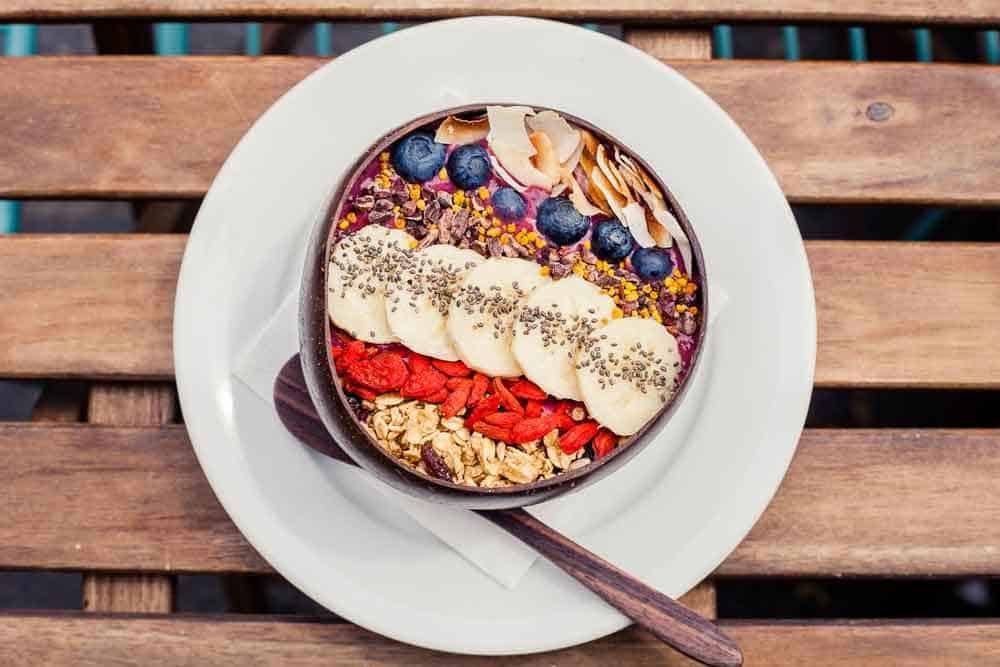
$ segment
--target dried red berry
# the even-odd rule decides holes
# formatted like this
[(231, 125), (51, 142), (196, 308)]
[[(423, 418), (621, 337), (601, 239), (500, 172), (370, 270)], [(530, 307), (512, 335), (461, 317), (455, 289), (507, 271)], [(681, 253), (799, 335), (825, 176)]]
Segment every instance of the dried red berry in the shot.
[(472, 381), (467, 379), (460, 379), (457, 387), (453, 389), (444, 402), (441, 407), (441, 413), (444, 418), (449, 418), (453, 417), (466, 406), (467, 401), (472, 388)]
[(596, 458), (600, 458), (611, 452), (616, 446), (618, 441), (618, 437), (607, 429), (601, 428), (592, 441), (592, 447)]
[(446, 387), (451, 390), (457, 389), (465, 383), (469, 383), (470, 387), (472, 381), (464, 378), (454, 377), (449, 377), (446, 383)]
[(533, 383), (525, 379), (518, 379), (510, 388), (510, 393), (517, 397), (525, 399), (544, 400), (548, 397), (547, 393)]
[(401, 355), (393, 352), (382, 352), (369, 359), (363, 359), (351, 365), (347, 370), (348, 376), (355, 382), (381, 393), (398, 389), (403, 386), (407, 380), (409, 373)]
[(408, 359), (411, 372), (418, 374), (433, 370), (433, 367), (429, 358), (418, 353), (410, 352)]
[(542, 415), (543, 409), (543, 405), (541, 401), (537, 400), (529, 399), (526, 404), (525, 411), (525, 417), (537, 417)]
[(585, 421), (577, 424), (560, 437), (559, 444), (563, 452), (567, 454), (572, 454), (584, 446), (593, 438), (600, 428), (596, 421)]
[(501, 404), (509, 410), (520, 413), (524, 413), (524, 409), (520, 402), (509, 391), (501, 378), (493, 378), (493, 384), (494, 390), (501, 398)]
[(449, 394), (448, 390), (445, 388), (443, 388), (428, 396), (423, 397), (420, 399), (427, 403), (432, 403), (439, 404), (444, 402), (447, 398)]
[(426, 370), (417, 371), (411, 361), (411, 372), (405, 383), (400, 387), (400, 392), (404, 397), (425, 399), (431, 395), (446, 389), (447, 376), (435, 370), (428, 364)]
[(486, 415), (496, 412), (500, 405), (500, 396), (495, 394), (485, 398), (476, 405), (472, 411), (466, 418), (464, 423), (466, 427), (471, 428), (476, 422), (481, 420)]
[(425, 442), (421, 447), (421, 458), (429, 474), (434, 477), (448, 481), (452, 480), (450, 470), (440, 455), (433, 448), (430, 442)]
[(472, 374), (472, 370), (461, 361), (447, 361), (435, 359), (430, 362), (434, 367), (447, 375), (454, 377), (466, 377)]
[(519, 444), (528, 442), (542, 438), (543, 436), (556, 428), (557, 417), (553, 415), (524, 419), (511, 428), (511, 442)]
[(363, 399), (371, 401), (377, 397), (377, 393), (370, 389), (357, 384), (349, 380), (346, 380), (343, 385), (345, 391), (353, 394)]
[(497, 412), (485, 416), (482, 421), (497, 426), (505, 428), (511, 428), (523, 419), (518, 413), (510, 412)]
[(345, 345), (340, 355), (335, 360), (335, 366), (338, 374), (344, 374), (355, 363), (366, 357), (366, 351), (364, 343), (360, 341), (354, 340)]
[(472, 381), (473, 382), (472, 387), (467, 403), (468, 406), (473, 406), (479, 403), (484, 397), (486, 392), (489, 387), (489, 379), (484, 375), (480, 373), (476, 373)]
[(511, 430), (509, 429), (489, 424), (483, 421), (477, 421), (473, 425), (471, 429), (495, 440), (507, 442), (511, 442)]

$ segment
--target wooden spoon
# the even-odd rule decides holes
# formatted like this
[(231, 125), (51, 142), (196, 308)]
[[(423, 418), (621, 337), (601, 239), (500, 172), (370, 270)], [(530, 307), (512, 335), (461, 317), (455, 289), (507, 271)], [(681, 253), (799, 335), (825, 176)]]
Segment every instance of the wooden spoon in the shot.
[[(522, 508), (490, 511), (471, 510), (521, 540), (635, 622), (678, 651), (704, 664), (721, 667), (739, 667), (744, 662), (739, 647), (714, 624), (665, 595), (650, 587), (555, 531)], [(355, 464), (332, 438), (316, 412), (307, 390), (298, 354), (285, 364), (274, 385), (274, 397), (279, 417), (291, 433), (308, 446), (328, 456), (349, 464)]]

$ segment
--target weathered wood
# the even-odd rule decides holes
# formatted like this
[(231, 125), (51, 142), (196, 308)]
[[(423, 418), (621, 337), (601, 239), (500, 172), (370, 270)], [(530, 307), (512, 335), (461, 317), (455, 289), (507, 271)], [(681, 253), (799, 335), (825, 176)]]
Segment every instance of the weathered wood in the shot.
[(734, 20), (749, 21), (782, 21), (920, 22), (929, 23), (987, 24), (1000, 22), (1000, 8), (991, 0), (878, 0), (781, 0), (622, 0), (612, 3), (594, 0), (494, 0), (487, 5), (478, 0), (340, 0), (334, 3), (317, 0), (8, 0), (0, 9), (0, 20), (83, 20), (91, 18), (196, 18), (200, 19), (275, 18), (296, 19), (319, 18), (379, 20), (438, 18), (482, 14), (509, 14), (571, 19), (706, 22)]
[[(1000, 575), (1000, 496), (994, 492), (1000, 473), (1000, 432), (988, 430), (884, 430), (807, 430), (783, 486), (746, 541), (723, 564), (719, 573), (731, 576), (827, 576), (836, 574), (876, 576)], [(42, 568), (166, 572), (202, 571), (266, 572), (268, 568), (232, 526), (204, 479), (181, 426), (142, 428), (0, 423), (0, 486), (7, 494), (9, 510), (0, 516), (0, 568)], [(58, 489), (41, 497), (37, 489)]]
[[(72, 665), (80, 667), (115, 665), (154, 664), (166, 667), (209, 664), (215, 667), (275, 664), (291, 667), (329, 665), (378, 667), (388, 665), (477, 667), (496, 664), (497, 659), (441, 653), (403, 645), (352, 625), (300, 617), (244, 616), (125, 617), (105, 615), (0, 613), (0, 663), (14, 667)], [(743, 645), (749, 666), (787, 667), (849, 665), (853, 667), (922, 667), (928, 664), (944, 667), (993, 664), (1000, 659), (1000, 624), (989, 621), (924, 621), (788, 622), (755, 622), (723, 621), (723, 626)], [(565, 650), (503, 659), (502, 664), (520, 667), (549, 667), (553, 665), (634, 665), (638, 667), (678, 667), (692, 664), (642, 631), (628, 629), (596, 641)]]
[[(1000, 358), (991, 344), (1000, 328), (1000, 244), (853, 242), (807, 242), (817, 297), (819, 336), (816, 382), (821, 386), (950, 387), (1000, 388)], [(168, 377), (172, 374), (171, 329), (175, 280), (186, 237), (169, 235), (131, 236), (14, 236), (0, 238), (0, 357), (0, 376), (41, 377)]]
[[(87, 418), (94, 424), (129, 426), (160, 425), (170, 423), (176, 415), (176, 394), (172, 385), (168, 384), (98, 384), (91, 388)], [(84, 611), (107, 612), (167, 613), (173, 611), (175, 583), (172, 576), (157, 574), (107, 574), (95, 572), (84, 574), (82, 589)]]
[(87, 402), (88, 388), (84, 383), (52, 381), (45, 384), (31, 414), (32, 421), (77, 422), (83, 419)]
[[(885, 203), (926, 203), (1000, 206), (1000, 156), (1000, 70), (984, 66), (871, 63), (701, 62), (676, 60), (675, 67), (716, 99), (751, 137), (777, 175), (788, 197), (794, 202)], [(5, 122), (0, 138), (0, 197), (197, 197), (204, 193), (225, 157), (256, 117), (293, 84), (317, 68), (323, 61), (299, 58), (41, 58), (0, 60), (0, 116)], [(198, 141), (176, 141), (179, 136), (196, 136)], [(650, 49), (661, 49), (661, 42), (646, 43)]]
[(626, 26), (624, 33), (624, 40), (630, 44), (646, 52), (653, 57), (664, 60), (709, 60), (712, 56), (712, 37), (710, 32), (703, 30), (681, 29), (645, 28), (631, 26)]

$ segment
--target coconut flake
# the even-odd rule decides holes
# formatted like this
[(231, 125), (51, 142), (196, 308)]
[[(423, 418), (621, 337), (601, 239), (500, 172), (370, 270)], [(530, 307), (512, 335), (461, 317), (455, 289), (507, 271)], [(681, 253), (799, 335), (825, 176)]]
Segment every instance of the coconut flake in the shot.
[(575, 170), (581, 159), (585, 145), (582, 140), (578, 144), (576, 149), (570, 157), (570, 158), (561, 164), (561, 168), (571, 173)]
[(450, 145), (460, 145), (476, 143), (487, 137), (490, 130), (489, 119), (485, 116), (471, 120), (461, 119), (450, 115), (439, 125), (434, 138), (435, 142)]
[(577, 149), (582, 139), (580, 132), (574, 128), (556, 111), (546, 110), (526, 119), (527, 126), (534, 131), (541, 131), (548, 135), (556, 151), (559, 162), (565, 164)]
[(497, 157), (491, 155), (490, 160), (493, 171), (508, 185), (520, 193), (526, 192), (527, 187), (517, 182), (501, 165), (496, 158)]
[[(690, 241), (677, 220), (667, 209), (659, 211), (654, 211), (655, 222), (652, 225), (661, 225), (663, 229), (667, 232), (678, 249), (682, 257), (686, 271), (690, 272), (692, 269), (692, 254)], [(665, 244), (657, 244), (661, 247), (669, 247), (670, 243)]]
[(586, 216), (593, 216), (598, 214), (605, 213), (605, 211), (591, 203), (584, 194), (582, 189), (576, 179), (570, 171), (564, 169), (562, 172), (561, 182), (558, 187), (564, 189), (569, 188), (569, 193), (568, 197), (578, 212)]
[(656, 242), (650, 234), (647, 224), (645, 208), (637, 202), (633, 201), (625, 206), (622, 210), (622, 221), (629, 230), (636, 241), (641, 247), (646, 248), (656, 246)]
[(623, 208), (627, 203), (625, 199), (611, 185), (605, 176), (598, 167), (594, 167), (590, 173), (590, 182), (603, 196), (604, 200), (608, 205), (616, 218), (625, 223), (626, 219), (623, 213)]
[(558, 181), (560, 177), (560, 162), (550, 137), (545, 132), (537, 131), (529, 135), (529, 139), (537, 151), (536, 155), (532, 156), (530, 159), (532, 163), (536, 168), (554, 181)]
[(553, 177), (539, 170), (532, 163), (531, 158), (538, 152), (529, 137), (524, 120), (526, 115), (534, 113), (532, 109), (525, 107), (494, 107), (486, 107), (490, 128), (487, 140), (498, 161), (512, 177), (525, 186), (536, 186), (548, 190), (558, 181), (558, 174)]

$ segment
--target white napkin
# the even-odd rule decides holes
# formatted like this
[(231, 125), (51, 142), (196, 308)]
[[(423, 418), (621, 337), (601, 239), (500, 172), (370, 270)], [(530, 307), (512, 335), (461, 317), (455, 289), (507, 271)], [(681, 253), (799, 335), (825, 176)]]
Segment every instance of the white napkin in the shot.
[[(536, 552), (491, 523), (471, 512), (413, 498), (377, 481), (362, 470), (342, 463), (336, 463), (353, 470), (415, 521), (503, 586), (513, 590), (538, 556)], [(234, 375), (273, 409), (273, 383), (285, 362), (298, 352), (297, 312), (298, 308), (297, 291), (286, 297), (278, 309), (237, 358)], [(534, 515), (575, 539), (574, 522), (569, 512), (570, 505), (557, 499), (528, 509)], [(712, 320), (716, 319), (726, 300), (725, 292), (711, 290)]]

